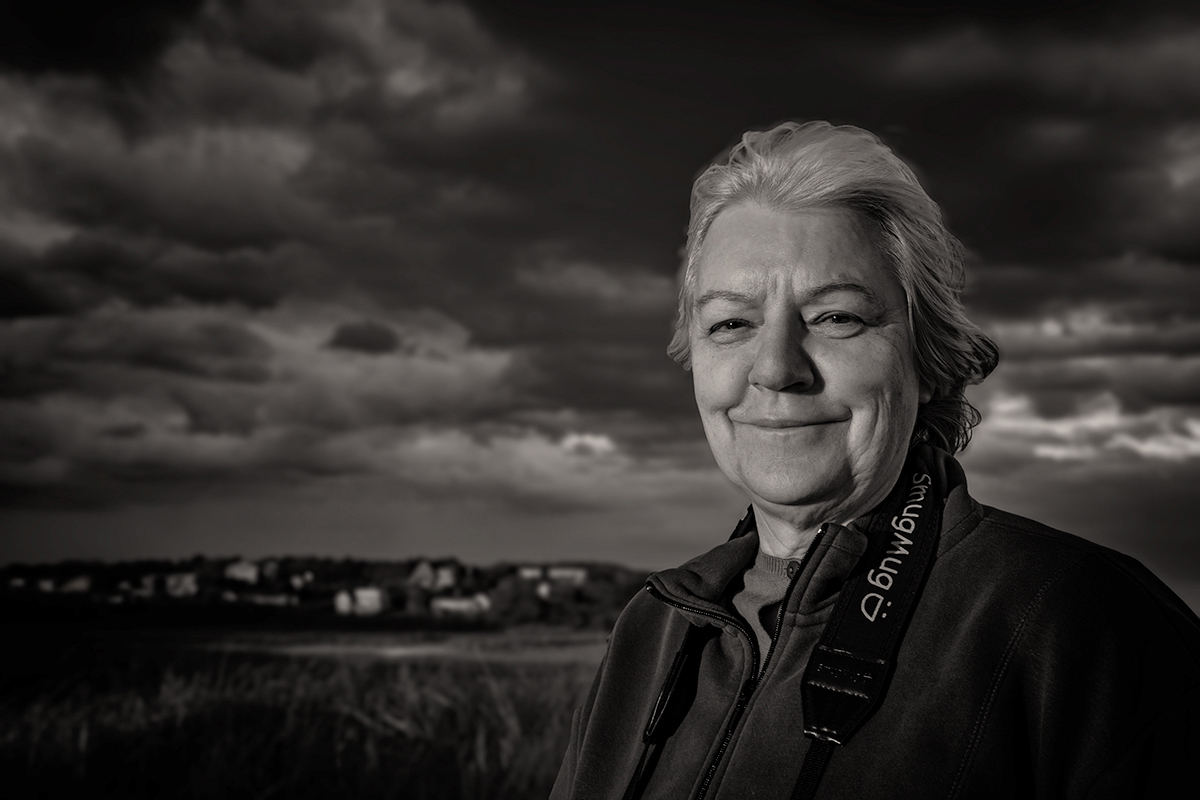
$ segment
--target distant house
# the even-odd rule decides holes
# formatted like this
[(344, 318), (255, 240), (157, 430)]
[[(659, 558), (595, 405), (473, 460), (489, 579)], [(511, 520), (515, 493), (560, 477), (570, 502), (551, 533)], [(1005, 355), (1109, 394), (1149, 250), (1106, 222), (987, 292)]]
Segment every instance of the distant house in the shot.
[(46, 593), (51, 593), (55, 591), (55, 583), (53, 579), (49, 578), (42, 578), (37, 580), (37, 584), (36, 584), (38, 591)]
[(196, 596), (199, 588), (197, 574), (193, 572), (184, 572), (165, 575), (165, 587), (167, 595), (173, 598), (183, 598)]
[(348, 590), (339, 591), (334, 597), (334, 609), (340, 615), (373, 616), (379, 614), (390, 607), (390, 597), (384, 589), (374, 586), (363, 586)]
[(426, 559), (422, 559), (413, 569), (406, 580), (406, 585), (410, 587), (430, 591), (433, 589), (435, 581), (435, 572), (431, 562)]
[(533, 581), (540, 581), (543, 577), (543, 567), (535, 565), (527, 565), (518, 567), (518, 575), (522, 580)]
[(353, 592), (355, 614), (361, 616), (369, 616), (379, 614), (390, 606), (390, 599), (388, 594), (384, 589), (374, 586), (356, 587)]
[(491, 608), (491, 600), (486, 594), (481, 593), (466, 597), (435, 597), (430, 600), (430, 609), (433, 616), (440, 618), (454, 617), (469, 618), (475, 618), (486, 614)]
[(290, 576), (289, 582), (294, 590), (299, 591), (314, 580), (314, 574), (310, 569), (302, 573), (297, 573)]
[(537, 582), (535, 589), (536, 596), (543, 601), (554, 602), (562, 602), (567, 601), (574, 596), (575, 590), (588, 582), (588, 572), (585, 568), (572, 566), (551, 566), (546, 568), (544, 579)]
[(259, 568), (257, 564), (251, 561), (245, 560), (239, 560), (233, 562), (226, 566), (224, 573), (225, 578), (253, 585), (258, 583), (259, 577)]
[(90, 575), (79, 575), (68, 580), (60, 587), (59, 591), (66, 593), (83, 594), (90, 593), (92, 586), (92, 580)]
[(15, 590), (24, 589), (26, 585), (26, 580), (22, 577), (12, 577), (9, 581), (9, 588)]
[(457, 564), (452, 562), (436, 566), (433, 591), (437, 592), (452, 589), (458, 584), (459, 572)]
[(260, 572), (263, 579), (269, 581), (273, 581), (278, 577), (279, 567), (279, 562), (273, 559), (269, 559), (262, 562), (260, 566)]
[(587, 582), (588, 574), (587, 570), (581, 567), (559, 566), (552, 566), (547, 569), (547, 577), (551, 582), (562, 585), (577, 586), (581, 586)]

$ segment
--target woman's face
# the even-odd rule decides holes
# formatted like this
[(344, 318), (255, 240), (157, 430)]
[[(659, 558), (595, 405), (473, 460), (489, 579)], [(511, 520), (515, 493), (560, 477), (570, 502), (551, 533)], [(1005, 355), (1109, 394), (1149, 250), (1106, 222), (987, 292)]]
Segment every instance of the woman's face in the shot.
[(723, 210), (711, 225), (698, 262), (690, 336), (695, 395), (709, 444), (722, 471), (763, 509), (808, 527), (825, 521), (848, 522), (880, 502), (900, 475), (919, 404), (929, 398), (920, 388), (904, 290), (874, 246), (867, 226), (848, 209), (818, 209), (797, 213), (777, 211), (746, 202)]

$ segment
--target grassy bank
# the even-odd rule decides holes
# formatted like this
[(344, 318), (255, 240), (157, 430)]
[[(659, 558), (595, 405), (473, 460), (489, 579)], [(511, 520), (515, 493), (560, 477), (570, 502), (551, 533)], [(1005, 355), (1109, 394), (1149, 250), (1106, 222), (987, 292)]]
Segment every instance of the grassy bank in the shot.
[(571, 709), (583, 699), (595, 664), (508, 664), (465, 661), (383, 661), (275, 657), (243, 653), (218, 653), (187, 648), (92, 642), (21, 647), (7, 662), (0, 718), (0, 781), (6, 797), (46, 797), (299, 798), (541, 798), (547, 795), (568, 736)]

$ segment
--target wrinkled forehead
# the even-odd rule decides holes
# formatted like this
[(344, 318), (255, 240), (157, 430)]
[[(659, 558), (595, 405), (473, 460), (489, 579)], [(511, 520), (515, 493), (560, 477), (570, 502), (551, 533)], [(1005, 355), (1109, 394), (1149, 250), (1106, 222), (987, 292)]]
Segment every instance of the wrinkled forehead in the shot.
[(701, 263), (712, 250), (713, 229), (723, 227), (722, 221), (748, 206), (766, 209), (782, 215), (818, 214), (842, 217), (863, 246), (879, 257), (881, 266), (903, 283), (903, 279), (892, 244), (892, 239), (879, 219), (863, 210), (841, 204), (799, 204), (794, 207), (786, 207), (749, 200), (739, 200), (722, 207), (712, 218), (701, 236), (697, 237), (686, 254), (685, 268), (681, 271), (680, 299), (685, 307), (695, 304)]
[(877, 225), (851, 209), (839, 207), (807, 208), (797, 211), (781, 210), (754, 203), (743, 203), (726, 208), (714, 218), (685, 282), (686, 301), (693, 309), (716, 298), (736, 293), (749, 296), (790, 291), (799, 296), (814, 292), (838, 290), (857, 291), (885, 303), (904, 303), (905, 292), (881, 249)]

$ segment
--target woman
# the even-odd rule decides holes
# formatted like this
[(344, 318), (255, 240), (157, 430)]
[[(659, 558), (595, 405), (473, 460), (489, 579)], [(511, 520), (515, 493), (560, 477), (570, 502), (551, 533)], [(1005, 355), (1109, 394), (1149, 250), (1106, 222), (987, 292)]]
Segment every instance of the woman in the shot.
[(874, 136), (855, 128), (787, 123), (765, 133), (748, 132), (725, 161), (709, 168), (694, 184), (685, 273), (671, 355), (692, 370), (697, 404), (716, 463), (750, 498), (750, 510), (728, 542), (676, 569), (656, 573), (621, 615), (586, 703), (578, 712), (552, 798), (908, 798), (1177, 796), (1200, 749), (1200, 620), (1136, 560), (972, 500), (954, 454), (966, 444), (979, 416), (963, 397), (964, 386), (984, 379), (997, 364), (997, 348), (962, 312), (962, 251), (912, 173)]

